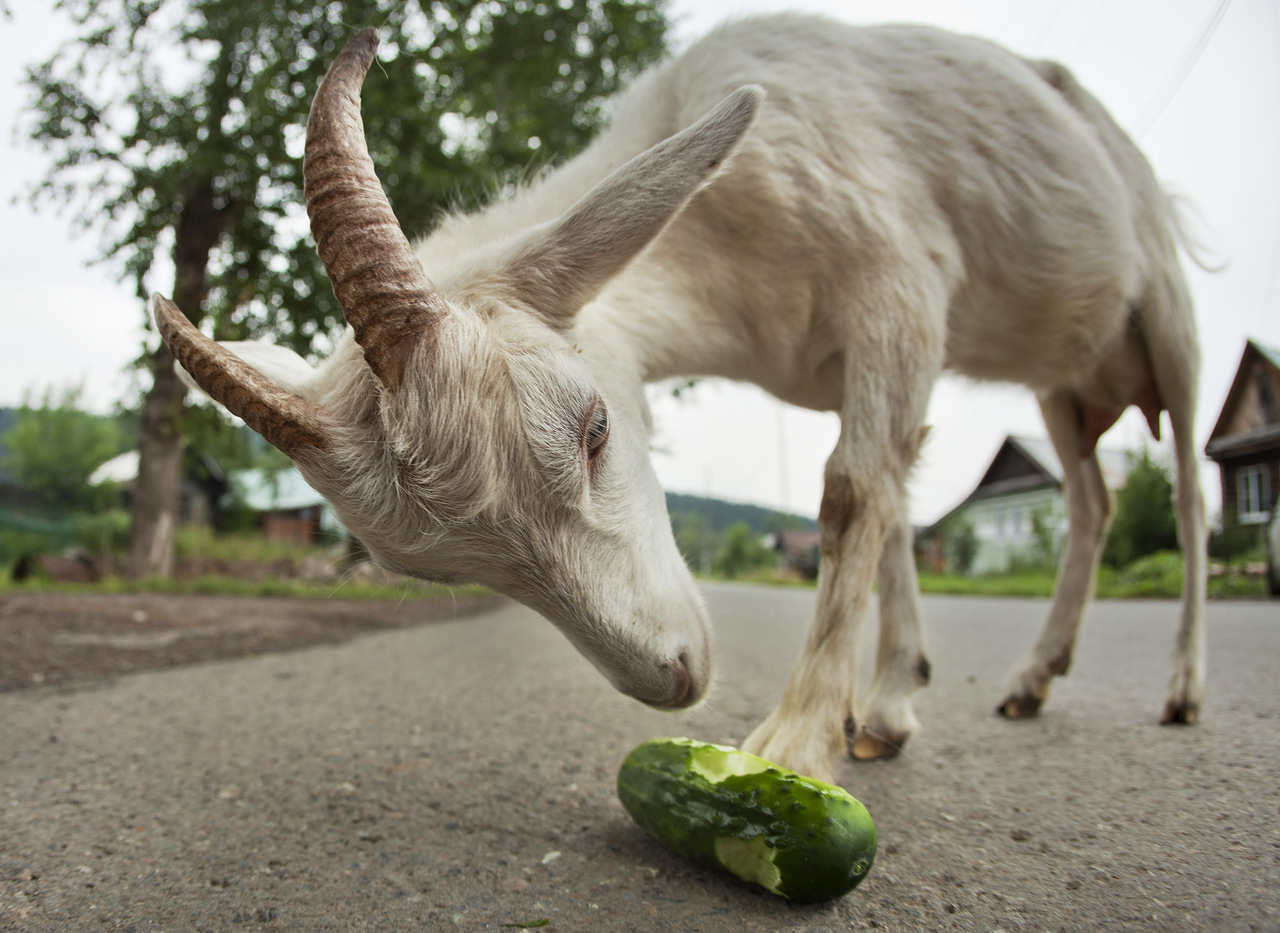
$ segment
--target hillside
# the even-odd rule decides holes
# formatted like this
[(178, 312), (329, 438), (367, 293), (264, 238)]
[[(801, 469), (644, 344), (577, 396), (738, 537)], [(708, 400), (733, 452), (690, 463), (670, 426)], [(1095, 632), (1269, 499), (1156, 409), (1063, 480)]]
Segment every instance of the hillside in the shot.
[(731, 502), (719, 499), (668, 492), (666, 498), (668, 511), (675, 527), (680, 528), (690, 516), (700, 516), (712, 534), (718, 535), (739, 522), (745, 523), (756, 536), (779, 530), (780, 520), (785, 528), (816, 530), (816, 520), (798, 515), (783, 515), (775, 510), (751, 504)]

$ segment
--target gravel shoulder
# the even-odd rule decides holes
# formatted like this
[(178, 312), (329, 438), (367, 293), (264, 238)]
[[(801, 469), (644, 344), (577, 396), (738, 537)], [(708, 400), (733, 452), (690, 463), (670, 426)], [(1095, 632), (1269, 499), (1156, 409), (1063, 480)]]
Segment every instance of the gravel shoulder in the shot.
[(502, 596), (469, 594), (434, 598), (343, 599), (150, 594), (69, 594), (33, 592), (0, 595), (0, 691), (43, 685), (80, 684), (129, 673), (341, 643), (366, 634), (467, 617), (504, 605)]

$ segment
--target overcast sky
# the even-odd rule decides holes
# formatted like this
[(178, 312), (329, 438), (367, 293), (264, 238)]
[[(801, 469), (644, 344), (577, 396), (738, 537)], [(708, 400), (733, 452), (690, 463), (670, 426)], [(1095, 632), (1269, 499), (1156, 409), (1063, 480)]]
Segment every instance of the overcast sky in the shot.
[[(1191, 231), (1224, 270), (1213, 275), (1190, 266), (1204, 357), (1196, 443), (1202, 448), (1226, 394), (1247, 337), (1280, 347), (1280, 0), (897, 0), (890, 2), (676, 0), (671, 4), (679, 47), (730, 15), (794, 8), (816, 10), (854, 22), (919, 21), (992, 38), (1026, 55), (1055, 58), (1069, 65), (1143, 147), (1163, 182), (1191, 202)], [(34, 213), (20, 194), (43, 172), (44, 156), (22, 144), (11, 129), (26, 97), (20, 85), (21, 65), (45, 58), (66, 34), (65, 24), (32, 3), (19, 4), (11, 20), (0, 23), (0, 193), (0, 279), (8, 297), (0, 307), (0, 405), (18, 404), (28, 390), (83, 383), (89, 405), (105, 411), (138, 379), (128, 369), (143, 344), (142, 303), (107, 267), (85, 265), (97, 250), (95, 234), (72, 235), (69, 218), (46, 208)], [(823, 464), (839, 430), (835, 417), (782, 406), (754, 388), (706, 382), (684, 402), (657, 391), (652, 396), (657, 424), (655, 466), (666, 487), (816, 514)], [(1034, 400), (1023, 390), (945, 379), (935, 392), (930, 410), (931, 434), (913, 481), (913, 520), (933, 521), (969, 492), (1006, 434), (1045, 435)], [(1131, 448), (1146, 442), (1142, 417), (1130, 412), (1104, 440), (1104, 445)], [(1213, 502), (1217, 501), (1217, 470), (1209, 464), (1202, 477)]]

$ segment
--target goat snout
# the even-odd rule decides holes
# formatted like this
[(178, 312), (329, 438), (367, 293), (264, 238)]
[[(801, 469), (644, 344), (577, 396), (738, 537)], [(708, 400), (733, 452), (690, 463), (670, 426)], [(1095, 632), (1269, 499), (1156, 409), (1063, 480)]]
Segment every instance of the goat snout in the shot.
[(705, 692), (707, 682), (706, 678), (695, 678), (691, 672), (688, 653), (682, 651), (678, 657), (662, 663), (662, 671), (665, 676), (667, 690), (663, 694), (655, 696), (641, 696), (637, 698), (648, 705), (658, 709), (675, 710), (687, 708), (697, 703)]

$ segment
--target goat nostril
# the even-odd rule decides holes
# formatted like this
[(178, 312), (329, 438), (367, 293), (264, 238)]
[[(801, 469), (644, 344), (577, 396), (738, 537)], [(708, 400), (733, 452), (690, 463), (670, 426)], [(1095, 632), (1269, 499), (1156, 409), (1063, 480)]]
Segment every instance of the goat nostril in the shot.
[(670, 688), (661, 698), (633, 694), (643, 702), (657, 709), (672, 710), (687, 708), (700, 699), (700, 691), (694, 682), (687, 654), (683, 652), (675, 658), (662, 662), (662, 670), (670, 676), (669, 684)]
[(671, 705), (675, 707), (683, 707), (688, 705), (692, 688), (689, 660), (686, 652), (681, 652), (677, 658), (674, 667), (674, 673), (678, 676), (679, 681), (674, 700)]

